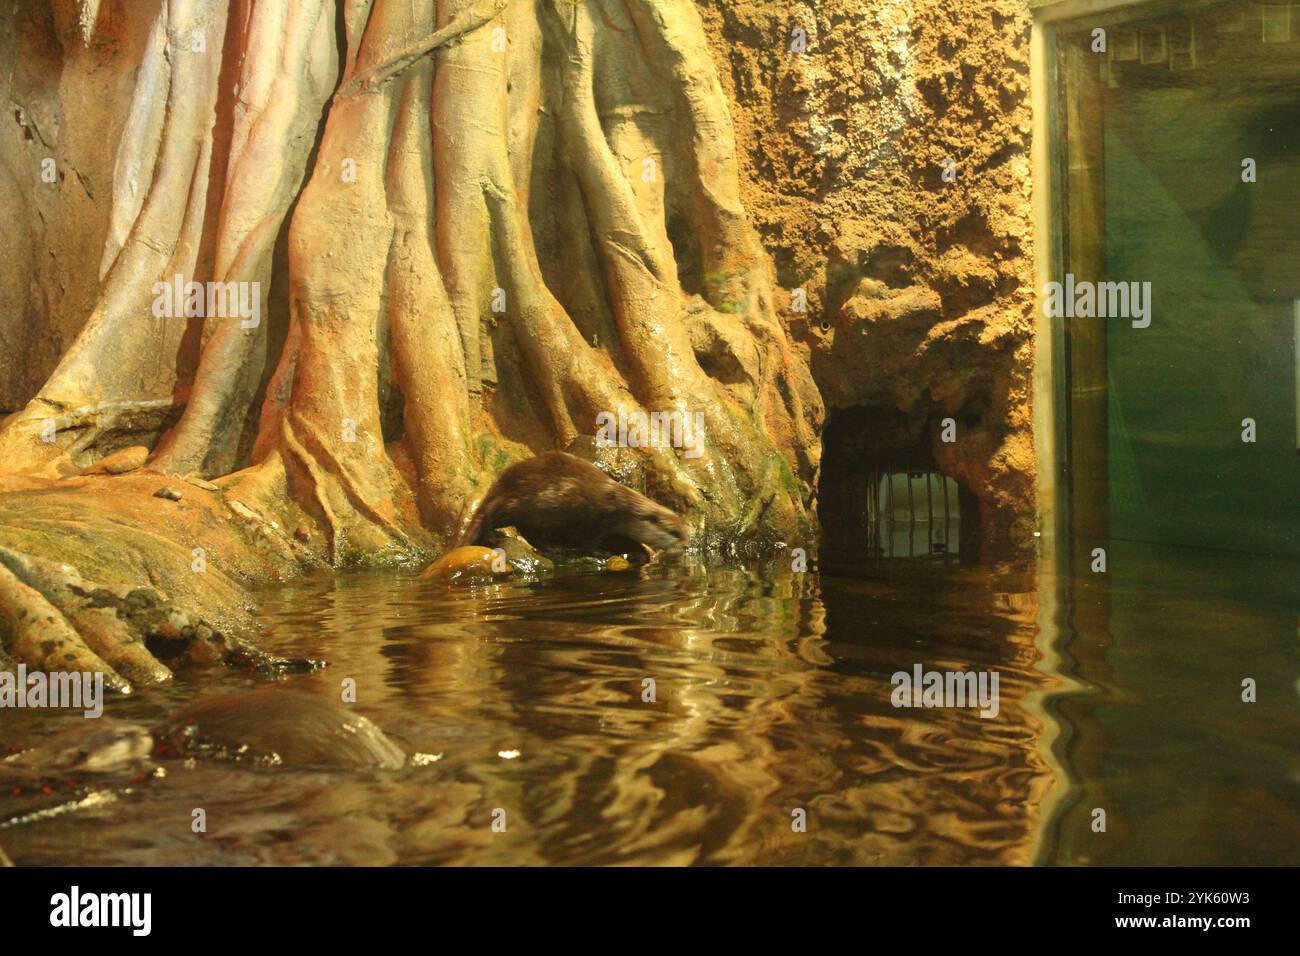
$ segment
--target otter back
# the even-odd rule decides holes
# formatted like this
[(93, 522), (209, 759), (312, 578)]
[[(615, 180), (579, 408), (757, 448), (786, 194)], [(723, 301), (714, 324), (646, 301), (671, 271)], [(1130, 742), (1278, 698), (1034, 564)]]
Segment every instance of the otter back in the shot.
[(406, 754), (371, 721), (330, 700), (297, 691), (262, 689), (200, 701), (175, 714), (153, 732), (160, 756), (175, 755), (204, 756), (270, 766), (401, 768)]
[(621, 552), (640, 549), (641, 543), (660, 549), (681, 543), (685, 537), (684, 525), (677, 515), (641, 494), (614, 481), (593, 464), (563, 452), (549, 452), (515, 464), (504, 470), (483, 500), (464, 537), (463, 544), (483, 544), (494, 528), (513, 527), (538, 549), (564, 549)]

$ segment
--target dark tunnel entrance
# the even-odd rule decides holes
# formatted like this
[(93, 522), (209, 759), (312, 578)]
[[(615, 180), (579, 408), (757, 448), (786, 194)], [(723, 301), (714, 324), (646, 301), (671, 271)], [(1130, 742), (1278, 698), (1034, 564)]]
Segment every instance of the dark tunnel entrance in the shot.
[(975, 557), (978, 520), (976, 500), (956, 479), (937, 470), (931, 445), (931, 423), (913, 420), (897, 410), (861, 406), (832, 412), (824, 431), (819, 496), (821, 530), (820, 565), (827, 570), (853, 571), (873, 562), (900, 560), (969, 561)]

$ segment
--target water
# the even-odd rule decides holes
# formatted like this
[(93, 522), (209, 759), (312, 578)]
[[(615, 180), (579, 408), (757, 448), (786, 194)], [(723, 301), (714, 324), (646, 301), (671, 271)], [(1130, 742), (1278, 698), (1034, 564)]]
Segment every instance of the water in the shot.
[[(394, 573), (311, 578), (265, 593), (261, 610), (269, 646), (280, 653), (326, 658), (328, 669), (282, 683), (337, 699), (344, 679), (356, 680), (356, 706), (419, 758), (402, 771), (261, 769), (207, 761), (166, 761), (161, 774), (49, 775), (37, 784), (0, 762), (0, 844), (18, 864), (931, 864), (1295, 862), (1300, 843), (1300, 764), (1297, 755), (1294, 565), (1270, 577), (1252, 569), (1253, 594), (1210, 586), (1202, 568), (1100, 585), (1025, 568), (899, 562), (851, 576), (792, 575), (785, 565), (710, 567), (688, 563), (450, 592)], [(895, 709), (889, 675), (919, 663), (927, 669), (999, 672), (1000, 713), (983, 720), (973, 708)], [(254, 686), (247, 675), (193, 668), (172, 687), (113, 702), (108, 719), (154, 724), (189, 700)], [(87, 722), (71, 715), (9, 711), (0, 726), (0, 754), (20, 750)], [(1239, 703), (1241, 669), (1258, 674), (1260, 703)], [(1107, 833), (1091, 832), (1091, 810), (1108, 808)], [(206, 811), (207, 833), (191, 832), (195, 809)], [(807, 813), (806, 833), (791, 829), (799, 809)], [(643, 701), (647, 679), (654, 679), (655, 702)]]

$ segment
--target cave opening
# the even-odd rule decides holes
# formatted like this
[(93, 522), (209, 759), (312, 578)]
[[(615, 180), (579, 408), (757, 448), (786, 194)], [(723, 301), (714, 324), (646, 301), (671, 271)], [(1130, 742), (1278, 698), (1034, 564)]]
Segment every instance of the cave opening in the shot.
[(976, 557), (977, 502), (962, 482), (939, 469), (932, 450), (930, 420), (885, 407), (857, 406), (831, 412), (823, 433), (823, 453), (818, 495), (822, 534), (819, 562), (824, 569), (852, 571), (875, 562), (901, 560), (937, 562), (970, 561)]

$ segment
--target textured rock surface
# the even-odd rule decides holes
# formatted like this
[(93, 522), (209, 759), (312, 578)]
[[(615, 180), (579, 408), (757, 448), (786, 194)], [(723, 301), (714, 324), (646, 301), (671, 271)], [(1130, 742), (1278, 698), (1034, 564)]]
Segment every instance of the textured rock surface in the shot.
[[(1032, 515), (1034, 459), (1030, 435), (1032, 300), (1029, 194), (1028, 17), (1025, 0), (809, 0), (697, 0), (730, 105), (740, 148), (742, 198), (777, 266), (778, 284), (807, 293), (807, 313), (794, 313), (781, 303), (832, 415), (854, 408), (853, 419), (876, 431), (882, 457), (923, 457), (962, 480), (979, 504), (985, 533), (1004, 540), (1016, 518)], [(75, 3), (58, 0), (50, 4), (23, 3), (0, 12), (0, 92), (8, 116), (0, 126), (0, 197), (9, 197), (13, 227), (0, 238), (0, 409), (18, 409), (36, 391), (88, 313), (98, 284), (118, 141), (130, 102), (134, 72), (157, 3), (104, 3), (92, 44), (82, 44)], [(33, 204), (28, 182), (46, 154), (57, 157), (60, 174), (47, 199)], [(939, 443), (939, 421), (951, 415), (959, 424), (956, 444)], [(789, 52), (794, 27), (807, 33), (807, 54)], [(956, 162), (954, 183), (940, 176), (947, 159)]]
[[(7, 215), (0, 232), (0, 379), (0, 413), (20, 409), (39, 389), (83, 324), (94, 303), (109, 224), (113, 177), (118, 145), (130, 105), (140, 55), (158, 2), (130, 3), (110, 0), (99, 7), (102, 23), (92, 44), (83, 44), (78, 4), (71, 1), (23, 2), (0, 5), (0, 197)], [(42, 161), (55, 160), (54, 182), (42, 180)]]
[[(1025, 0), (953, 3), (942, 0), (699, 0), (738, 131), (744, 201), (776, 263), (780, 287), (806, 291), (807, 315), (786, 310), (792, 332), (807, 349), (832, 422), (850, 408), (882, 459), (923, 461), (961, 479), (978, 504), (984, 537), (995, 543), (1025, 539), (1025, 521), (1033, 516), (1035, 459), (1030, 435), (1033, 309), (1030, 190), (1029, 17)], [(959, 439), (950, 445), (940, 442), (940, 421), (955, 418)], [(789, 51), (795, 27), (807, 35), (806, 54)], [(955, 181), (944, 182), (944, 161), (955, 162)]]
[(107, 456), (82, 471), (82, 475), (113, 474), (123, 474), (141, 468), (147, 460), (149, 449), (143, 446), (131, 446)]

